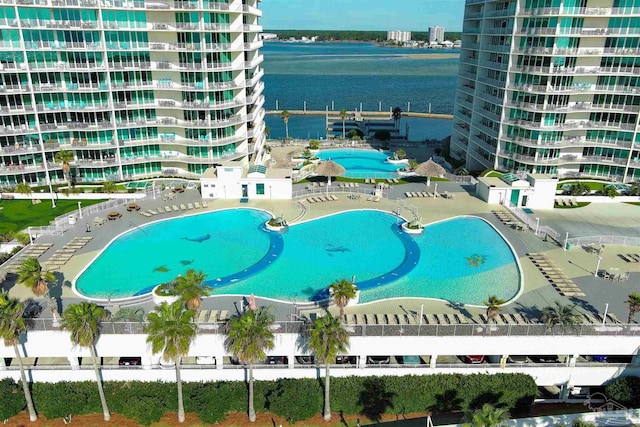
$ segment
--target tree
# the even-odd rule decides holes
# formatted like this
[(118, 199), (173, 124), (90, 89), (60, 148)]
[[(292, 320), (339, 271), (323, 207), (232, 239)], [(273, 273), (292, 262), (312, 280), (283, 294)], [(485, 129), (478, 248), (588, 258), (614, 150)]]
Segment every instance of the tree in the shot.
[(289, 110), (283, 110), (281, 113), (281, 117), (285, 125), (285, 131), (286, 139), (290, 138), (289, 137), (289, 132), (288, 125), (290, 114), (288, 111)]
[(345, 122), (347, 117), (347, 113), (346, 109), (342, 109), (340, 112), (340, 116), (342, 120), (343, 130), (343, 140), (346, 136), (346, 130), (345, 132), (346, 127)]
[(502, 309), (502, 305), (506, 302), (495, 295), (489, 295), (487, 301), (482, 302), (487, 308), (486, 313), (488, 321), (494, 319)]
[(182, 301), (185, 305), (187, 309), (194, 310), (194, 315), (200, 309), (203, 297), (209, 296), (212, 290), (211, 287), (203, 284), (206, 276), (202, 271), (196, 271), (190, 268), (184, 275), (178, 276), (175, 280), (176, 285), (174, 291), (180, 295)]
[(625, 302), (629, 308), (629, 314), (627, 323), (631, 323), (636, 313), (640, 312), (640, 293), (636, 292), (631, 292), (633, 293), (629, 294), (627, 299)]
[(640, 196), (640, 181), (632, 183), (631, 182), (629, 193), (629, 195), (634, 196)]
[(339, 319), (328, 314), (315, 320), (309, 332), (309, 348), (314, 352), (316, 360), (325, 365), (324, 404), (324, 417), (325, 421), (331, 420), (330, 397), (330, 364), (334, 362), (338, 354), (345, 353), (349, 346), (349, 334), (343, 327)]
[(613, 186), (610, 185), (603, 188), (603, 195), (605, 195), (613, 199), (614, 198), (618, 195), (618, 193), (617, 189)]
[(575, 305), (564, 305), (557, 301), (556, 301), (554, 306), (548, 306), (543, 308), (542, 313), (542, 321), (546, 324), (548, 328), (552, 328), (559, 324), (562, 327), (563, 331), (566, 326), (573, 326), (579, 323), (581, 319), (580, 315), (575, 312)]
[(467, 415), (467, 418), (470, 426), (475, 427), (491, 427), (500, 426), (504, 420), (509, 419), (509, 411), (505, 408), (495, 408), (489, 404), (484, 404), (481, 409), (479, 409)]
[(268, 140), (270, 133), (270, 127), (266, 125), (265, 124), (264, 131), (265, 136)]
[(97, 361), (97, 356), (95, 346), (99, 336), (100, 323), (108, 317), (107, 311), (94, 303), (82, 302), (75, 304), (70, 304), (63, 313), (62, 320), (62, 327), (70, 332), (70, 338), (73, 344), (90, 349), (90, 351), (100, 399), (102, 405), (104, 420), (109, 422), (110, 418), (110, 413), (108, 408), (104, 391), (100, 372)]
[(176, 301), (170, 305), (165, 302), (155, 308), (147, 317), (147, 324), (144, 330), (148, 335), (146, 343), (150, 343), (154, 354), (162, 352), (162, 359), (168, 362), (173, 362), (175, 366), (178, 397), (178, 421), (182, 423), (185, 419), (180, 368), (182, 357), (188, 353), (191, 344), (196, 335), (197, 327), (193, 320), (194, 314), (192, 310), (185, 309), (181, 301)]
[(18, 183), (15, 188), (15, 191), (16, 193), (28, 195), (32, 193), (32, 191), (31, 187), (27, 184), (23, 182), (24, 183)]
[(381, 142), (385, 142), (390, 140), (391, 136), (390, 132), (387, 130), (379, 130), (374, 133), (374, 138), (381, 141)]
[(270, 350), (274, 348), (274, 336), (270, 329), (274, 321), (274, 316), (266, 309), (263, 308), (255, 310), (248, 310), (239, 317), (233, 317), (228, 323), (226, 329), (227, 337), (225, 341), (225, 346), (229, 352), (236, 356), (241, 363), (247, 364), (249, 368), (248, 406), (248, 413), (250, 422), (256, 422), (256, 416), (253, 401), (254, 392), (253, 389), (253, 365), (258, 362), (264, 360), (266, 356), (266, 350)]
[(117, 191), (117, 187), (115, 183), (109, 181), (103, 183), (101, 191), (104, 193), (109, 194), (114, 193)]
[(6, 292), (0, 293), (0, 338), (2, 338), (5, 346), (13, 346), (15, 357), (18, 362), (20, 373), (22, 386), (31, 423), (37, 421), (37, 417), (28, 385), (20, 352), (18, 348), (19, 340), (20, 335), (26, 331), (26, 323), (23, 315), (25, 306), (18, 299), (10, 297)]
[(312, 150), (316, 150), (319, 149), (320, 144), (318, 140), (313, 139), (309, 141), (309, 146), (308, 148)]
[(56, 163), (60, 163), (62, 167), (63, 173), (68, 184), (70, 180), (70, 162), (74, 160), (74, 155), (72, 151), (62, 149), (54, 155), (54, 160)]
[(342, 279), (338, 281), (333, 283), (329, 287), (331, 297), (335, 304), (339, 307), (340, 313), (340, 318), (342, 318), (344, 314), (344, 308), (348, 305), (349, 301), (355, 297), (358, 289), (354, 283), (345, 279)]
[(364, 136), (364, 132), (359, 129), (350, 129), (348, 133), (347, 134), (348, 138), (352, 140), (361, 140)]
[(399, 129), (400, 120), (402, 116), (402, 109), (399, 107), (395, 107), (392, 111), (392, 118), (393, 118), (396, 131), (400, 130)]
[(44, 297), (53, 315), (54, 321), (57, 321), (58, 317), (58, 311), (57, 302), (49, 295), (49, 283), (54, 283), (56, 280), (55, 275), (50, 271), (45, 272), (36, 258), (26, 258), (18, 268), (18, 282), (28, 287), (36, 297)]
[(581, 182), (571, 185), (571, 187), (569, 191), (571, 195), (576, 196), (581, 196), (585, 194), (588, 194), (591, 190), (589, 186)]

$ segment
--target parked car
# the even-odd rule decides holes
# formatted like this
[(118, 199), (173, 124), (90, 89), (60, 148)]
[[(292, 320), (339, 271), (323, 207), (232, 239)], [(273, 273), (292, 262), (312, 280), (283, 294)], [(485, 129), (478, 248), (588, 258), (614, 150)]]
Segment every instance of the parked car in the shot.
[(470, 364), (480, 364), (485, 362), (485, 357), (482, 355), (472, 355), (470, 356), (466, 355), (464, 356), (460, 356), (461, 360), (465, 363)]
[(607, 361), (608, 357), (607, 355), (591, 355), (593, 356), (589, 356), (592, 361), (599, 362), (603, 362)]
[(342, 355), (344, 356), (337, 356), (336, 359), (336, 364), (353, 364), (353, 365), (357, 364), (357, 357), (355, 356), (346, 356)]
[(398, 364), (403, 364), (418, 365), (423, 363), (423, 362), (420, 356), (395, 356), (396, 360)]
[(305, 356), (296, 356), (296, 362), (300, 364), (307, 365), (311, 365), (315, 363), (315, 357), (311, 355), (307, 355)]
[(196, 364), (199, 365), (216, 365), (216, 360), (215, 356), (197, 356), (196, 359)]
[(119, 365), (124, 366), (140, 366), (141, 364), (141, 357), (120, 357), (118, 363)]
[(529, 359), (534, 363), (560, 363), (559, 359), (557, 355), (537, 355), (535, 356), (528, 356)]
[(390, 362), (390, 356), (368, 356), (367, 359), (367, 364), (381, 365), (382, 364), (389, 364)]
[(288, 364), (288, 357), (284, 356), (267, 356), (267, 358), (265, 362), (267, 364)]
[(159, 363), (160, 368), (163, 369), (175, 369), (175, 363), (172, 361), (167, 361), (162, 357), (161, 356)]
[(43, 310), (43, 307), (37, 302), (32, 300), (28, 300), (25, 305), (25, 308), (23, 313), (23, 317), (28, 319), (35, 318), (39, 317)]
[(528, 363), (528, 359), (527, 356), (523, 355), (510, 355), (507, 360), (508, 363), (517, 364), (523, 364)]

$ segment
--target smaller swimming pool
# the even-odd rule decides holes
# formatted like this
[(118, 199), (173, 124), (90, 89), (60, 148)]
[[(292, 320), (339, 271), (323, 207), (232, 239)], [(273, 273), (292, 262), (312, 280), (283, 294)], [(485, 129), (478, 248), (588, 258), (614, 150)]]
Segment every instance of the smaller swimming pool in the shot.
[(322, 160), (331, 160), (343, 166), (346, 170), (345, 177), (352, 178), (394, 178), (398, 177), (397, 171), (406, 167), (409, 163), (389, 163), (386, 159), (394, 154), (390, 152), (382, 152), (373, 150), (355, 149), (333, 149), (331, 150), (322, 150), (316, 156)]

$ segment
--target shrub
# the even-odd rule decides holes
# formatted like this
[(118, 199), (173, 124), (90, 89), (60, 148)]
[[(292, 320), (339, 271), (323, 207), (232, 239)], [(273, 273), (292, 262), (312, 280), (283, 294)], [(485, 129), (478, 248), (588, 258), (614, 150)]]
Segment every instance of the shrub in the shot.
[(606, 386), (605, 392), (608, 397), (624, 405), (636, 408), (640, 407), (640, 377), (619, 377)]
[(34, 383), (32, 386), (33, 390), (33, 400), (37, 411), (50, 419), (57, 418), (61, 418), (68, 415), (76, 415), (96, 413), (101, 413), (101, 407), (96, 382), (85, 381), (83, 382)]
[[(271, 390), (267, 396), (267, 405), (266, 409), (277, 415), (285, 418), (290, 422), (294, 422), (304, 420), (311, 418), (322, 411), (323, 395), (323, 390), (316, 379), (280, 379), (275, 383), (275, 387)], [(295, 405), (291, 404), (295, 401)]]
[(309, 149), (316, 150), (319, 148), (320, 144), (318, 140), (312, 139), (309, 143)]
[(12, 378), (5, 378), (0, 381), (0, 406), (0, 421), (10, 418), (16, 415), (21, 411), (22, 411), (26, 404), (23, 392), (21, 385), (17, 384)]

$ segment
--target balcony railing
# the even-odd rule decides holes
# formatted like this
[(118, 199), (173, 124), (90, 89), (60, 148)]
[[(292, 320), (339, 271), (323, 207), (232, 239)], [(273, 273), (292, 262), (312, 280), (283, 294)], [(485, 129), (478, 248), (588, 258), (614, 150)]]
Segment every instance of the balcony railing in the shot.
[[(351, 336), (368, 337), (399, 336), (481, 336), (485, 337), (512, 336), (640, 336), (640, 324), (607, 323), (603, 324), (582, 324), (571, 326), (564, 326), (548, 327), (543, 324), (511, 324), (507, 325), (474, 323), (470, 324), (404, 324), (400, 325), (390, 324), (345, 324), (344, 326)], [(101, 334), (144, 334), (145, 322), (103, 322), (101, 328)], [(306, 332), (307, 327), (306, 323), (299, 321), (277, 321), (271, 328), (271, 332), (278, 333), (298, 334)], [(27, 319), (28, 331), (56, 331), (60, 328), (53, 325), (52, 319)], [(224, 323), (198, 323), (200, 333), (207, 334), (224, 334)]]

